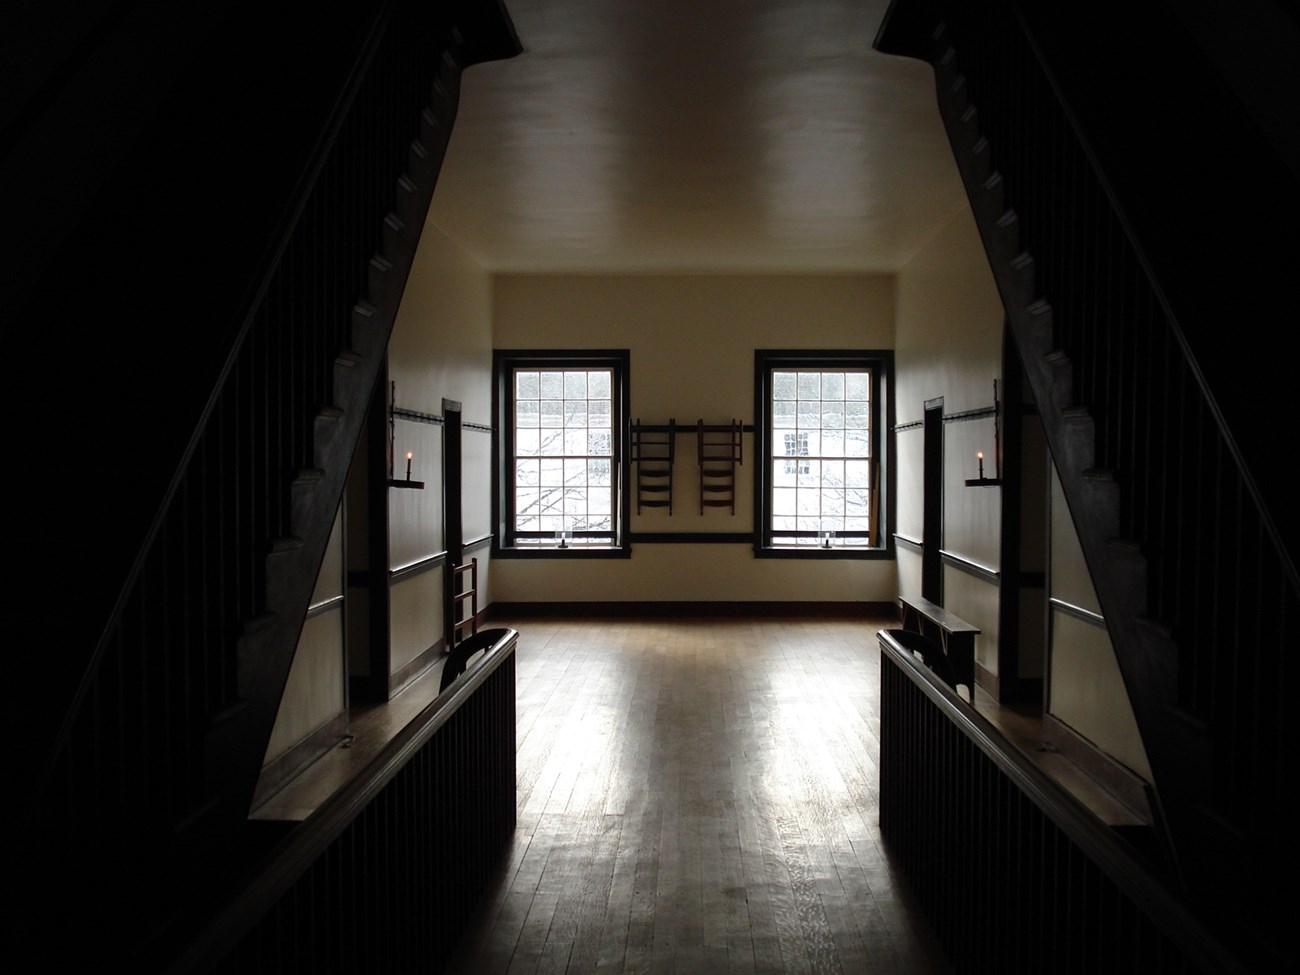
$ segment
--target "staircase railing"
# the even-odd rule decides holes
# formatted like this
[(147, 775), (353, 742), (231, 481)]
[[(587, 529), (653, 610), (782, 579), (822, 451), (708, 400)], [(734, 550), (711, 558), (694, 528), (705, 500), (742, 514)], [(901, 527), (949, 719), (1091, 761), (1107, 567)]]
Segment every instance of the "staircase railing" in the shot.
[(881, 632), (880, 825), (892, 855), (902, 867), (957, 972), (1044, 973), (1241, 973), (1248, 970), (1131, 847), (1014, 747), (886, 631)]
[(479, 633), (477, 659), (448, 686), (359, 772), (280, 842), (172, 965), (170, 973), (274, 971), (278, 973), (439, 972), (462, 933), (516, 823), (515, 686), (515, 630), (497, 628)]
[(463, 66), (519, 50), (499, 3), (440, 5), (394, 0), (382, 4), (291, 202), (244, 308), (237, 339), (110, 624), (72, 701), (33, 803), (30, 821), (49, 860), (38, 868), (51, 900), (86, 907), (106, 945), (152, 957), (187, 923), (184, 916), (199, 898), (210, 898), (240, 861), (249, 803), (308, 601), (452, 124)]
[(1181, 325), (1167, 279), (1156, 274), (1121, 200), (1017, 4), (1003, 0), (955, 3), (896, 3), (876, 45), (885, 51), (923, 58), (934, 65), (940, 106), (1029, 378), (1150, 758), (1176, 866), (1191, 888), (1230, 901), (1243, 939), (1255, 939), (1276, 920), (1258, 875), (1279, 870), (1269, 850), (1281, 837), (1280, 774), (1286, 758), (1288, 646), (1296, 641), (1300, 594), (1293, 562), (1276, 530)]

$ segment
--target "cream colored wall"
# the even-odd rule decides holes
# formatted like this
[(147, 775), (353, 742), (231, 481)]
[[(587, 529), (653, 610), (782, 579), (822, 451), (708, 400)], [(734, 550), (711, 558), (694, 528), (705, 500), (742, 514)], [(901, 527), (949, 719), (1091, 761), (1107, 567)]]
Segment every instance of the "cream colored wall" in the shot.
[[(923, 420), (925, 401), (943, 396), (945, 415), (992, 406), (994, 378), (1001, 388), (1003, 311), (971, 213), (964, 208), (899, 272), (897, 285), (896, 410), (899, 425)], [(1050, 711), (1070, 727), (1143, 776), (1150, 773), (1106, 630), (1059, 611), (1051, 611)], [(964, 481), (977, 475), (976, 450), (984, 450), (986, 477), (996, 475), (992, 419), (944, 423), (944, 551), (994, 571), (1000, 567), (1001, 496), (998, 488), (967, 488)], [(979, 664), (996, 674), (997, 658), (999, 588), (982, 578), (945, 563), (943, 603), (951, 611), (982, 629), (976, 648)], [(1095, 614), (1100, 611), (1073, 527), (1054, 478), (1051, 513), (1051, 595)], [(898, 532), (919, 539), (922, 535), (922, 430), (920, 426), (898, 433), (899, 468)], [(920, 555), (899, 548), (899, 578), (902, 593), (920, 595)], [(1021, 515), (1042, 519), (1041, 503), (1031, 498)], [(1044, 606), (1023, 608), (1030, 626), (1043, 617)], [(1026, 674), (1036, 670), (1040, 661), (1031, 658)]]
[[(389, 344), (389, 377), (396, 385), (395, 403), (401, 409), (441, 417), (444, 399), (460, 402), (463, 422), (490, 426), (492, 353), (491, 286), (489, 275), (433, 225), (425, 226)], [(405, 476), (405, 452), (415, 451), (411, 479), (425, 481), (425, 490), (389, 489), (390, 568), (398, 569), (446, 551), (442, 506), (442, 426), (398, 417), (393, 428), (396, 476)], [(391, 589), (391, 662), (394, 672), (437, 643), (443, 634), (442, 571), (441, 566), (395, 582)], [(464, 541), (472, 541), (490, 533), (490, 511), (486, 499), (490, 482), (490, 434), (465, 428), (462, 447)], [(479, 547), (468, 553), (479, 560), (480, 607), (486, 605), (490, 568), (487, 548)]]
[[(396, 405), (428, 415), (441, 415), (443, 397), (461, 402), (464, 421), (490, 425), (491, 348), (490, 283), (486, 274), (433, 226), (425, 227), (389, 345), (389, 378), (396, 382)], [(340, 606), (305, 621), (265, 760), (274, 760), (346, 708), (344, 609)], [(395, 423), (392, 468), (395, 477), (405, 478), (405, 452), (413, 451), (411, 480), (425, 482), (424, 490), (388, 488), (390, 570), (411, 565), (445, 550), (441, 496), (442, 426), (399, 418)], [(391, 588), (391, 671), (396, 672), (438, 642), (443, 633), (442, 568), (437, 567), (394, 583)], [(467, 430), (464, 435), (465, 538), (471, 540), (488, 533), (490, 516), (483, 498), (490, 478), (490, 436)], [(340, 509), (311, 602), (316, 606), (343, 593), (345, 578), (342, 508)], [(365, 633), (364, 601), (354, 601), (353, 636)], [(490, 576), (487, 549), (478, 549), (480, 588), (485, 587)]]
[[(680, 424), (754, 421), (754, 351), (761, 348), (889, 349), (893, 344), (894, 288), (888, 275), (635, 275), (609, 276), (504, 274), (494, 278), (494, 344), (501, 349), (630, 349), (631, 419), (656, 424), (675, 418)], [(895, 564), (888, 561), (818, 561), (755, 559), (750, 544), (635, 544), (629, 560), (499, 560), (493, 567), (493, 599), (505, 601), (606, 601), (891, 600), (896, 592)], [(753, 528), (753, 438), (745, 436), (745, 462), (738, 471), (736, 513), (724, 508), (699, 509), (693, 435), (679, 438), (673, 515), (656, 508), (632, 517), (633, 532), (750, 532)]]
[[(945, 415), (993, 406), (995, 380), (1001, 380), (1003, 310), (970, 210), (963, 207), (897, 275), (896, 414), (899, 425), (923, 421), (925, 401), (942, 397)], [(1000, 566), (1001, 496), (998, 488), (966, 488), (964, 481), (977, 475), (976, 449), (985, 451), (985, 476), (995, 476), (993, 418), (944, 423), (943, 550), (996, 572)], [(982, 628), (976, 644), (979, 664), (995, 674), (997, 669), (999, 587), (947, 564), (944, 568), (944, 604), (952, 613)], [(919, 540), (922, 534), (923, 429), (919, 425), (897, 434), (900, 463), (898, 532)], [(900, 550), (900, 585), (904, 594), (920, 596), (920, 555)]]
[[(344, 610), (341, 603), (334, 608), (307, 619), (302, 629), (263, 764), (277, 758), (339, 714), (347, 706), (343, 654), (343, 632)], [(344, 581), (342, 511), (341, 507), (333, 527), (311, 602), (311, 606), (319, 606), (342, 595)]]
[[(1050, 612), (1050, 667), (1048, 711), (1086, 739), (1150, 781), (1151, 772), (1106, 626), (1082, 620), (1054, 606)], [(1100, 607), (1055, 469), (1051, 472), (1051, 522), (1050, 590), (1052, 598), (1099, 615)]]

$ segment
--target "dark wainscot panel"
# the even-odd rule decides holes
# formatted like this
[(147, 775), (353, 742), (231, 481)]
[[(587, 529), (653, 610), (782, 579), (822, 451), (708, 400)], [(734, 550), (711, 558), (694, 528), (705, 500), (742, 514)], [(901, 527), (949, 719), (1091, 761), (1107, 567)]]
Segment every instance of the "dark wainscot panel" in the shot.
[(185, 971), (327, 973), (441, 971), (514, 829), (516, 818), (515, 630), (502, 628), (480, 633), (488, 647), (364, 771), (280, 842), (256, 878), (195, 947)]
[(1210, 935), (1142, 856), (1109, 830), (1000, 736), (987, 721), (929, 672), (886, 632), (881, 633), (880, 825), (892, 860), (900, 866), (958, 971), (1010, 973), (1225, 973), (1245, 970)]

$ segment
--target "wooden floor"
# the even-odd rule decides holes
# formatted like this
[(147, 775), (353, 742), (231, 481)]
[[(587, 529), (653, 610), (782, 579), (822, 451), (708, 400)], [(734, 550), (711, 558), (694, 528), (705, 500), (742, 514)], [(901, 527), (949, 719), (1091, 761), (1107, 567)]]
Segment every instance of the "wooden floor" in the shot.
[(455, 973), (612, 972), (634, 973), (825, 972), (923, 974), (950, 970), (882, 847), (877, 812), (879, 658), (874, 632), (891, 621), (701, 619), (604, 621), (493, 620), (518, 629), (518, 823), (508, 855), (448, 971)]

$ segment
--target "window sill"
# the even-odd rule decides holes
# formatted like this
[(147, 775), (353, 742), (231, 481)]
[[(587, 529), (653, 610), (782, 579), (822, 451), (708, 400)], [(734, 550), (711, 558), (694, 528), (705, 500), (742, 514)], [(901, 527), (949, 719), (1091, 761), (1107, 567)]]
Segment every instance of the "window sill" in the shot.
[(829, 548), (812, 546), (774, 545), (772, 546), (756, 546), (754, 550), (756, 558), (779, 558), (841, 560), (894, 560), (893, 548), (881, 548), (834, 546)]
[(563, 548), (553, 545), (522, 545), (518, 546), (495, 546), (492, 553), (494, 558), (511, 559), (597, 559), (626, 558), (630, 556), (630, 546), (597, 546), (571, 545)]

